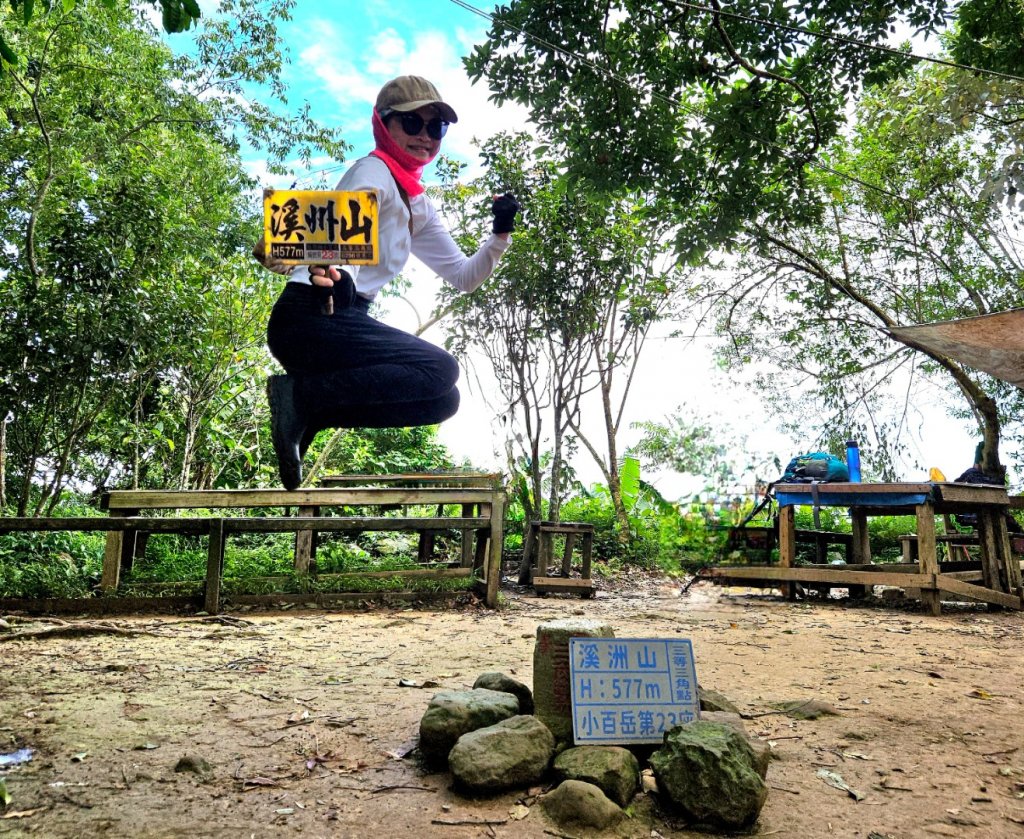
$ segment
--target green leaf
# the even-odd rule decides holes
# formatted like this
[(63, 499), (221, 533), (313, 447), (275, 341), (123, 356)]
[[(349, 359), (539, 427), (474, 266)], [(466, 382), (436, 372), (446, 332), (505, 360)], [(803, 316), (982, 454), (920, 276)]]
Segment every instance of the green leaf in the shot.
[(628, 455), (623, 461), (619, 476), (620, 480), (620, 488), (623, 504), (627, 510), (632, 509), (635, 505), (640, 491), (640, 464), (638, 459)]
[(30, 23), (32, 17), (34, 5), (34, 0), (23, 0), (23, 21), (26, 26)]
[(201, 18), (201, 10), (197, 1), (198, 0), (183, 0), (184, 9), (189, 16), (194, 20)]
[(0, 57), (4, 63), (11, 64), (16, 64), (18, 60), (18, 56), (10, 47), (3, 38), (2, 34), (0, 34)]
[(0, 803), (5, 807), (9, 806), (13, 800), (7, 788), (5, 779), (0, 778)]
[(76, 0), (62, 0), (62, 7), (64, 12), (67, 13), (71, 12), (76, 6)]

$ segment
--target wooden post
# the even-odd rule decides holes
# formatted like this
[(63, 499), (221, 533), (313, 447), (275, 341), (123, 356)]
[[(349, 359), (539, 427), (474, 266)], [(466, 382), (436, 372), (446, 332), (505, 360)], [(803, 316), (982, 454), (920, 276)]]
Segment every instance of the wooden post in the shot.
[(519, 585), (528, 585), (532, 580), (534, 564), (534, 552), (536, 548), (536, 526), (540, 523), (534, 522), (524, 522), (523, 551), (523, 555), (520, 566), (518, 580)]
[[(115, 594), (119, 586), (122, 571), (131, 569), (131, 562), (135, 552), (135, 538), (136, 534), (134, 530), (107, 531), (100, 587), (103, 593)], [(130, 517), (138, 514), (137, 510), (126, 510), (109, 511), (110, 517)]]
[[(460, 566), (464, 568), (469, 568), (473, 567), (474, 556), (473, 535), (470, 531), (463, 530), (461, 533), (461, 553)], [(461, 504), (462, 517), (473, 517), (475, 504)]]
[(868, 524), (866, 514), (856, 509), (851, 509), (852, 549), (853, 560), (855, 564), (867, 564), (871, 562), (871, 555)]
[(562, 576), (567, 577), (571, 577), (571, 566), (572, 554), (576, 538), (576, 533), (566, 533), (561, 569)]
[[(779, 561), (780, 567), (791, 568), (795, 560), (795, 516), (794, 507), (790, 505), (779, 509)], [(795, 599), (795, 586), (792, 582), (780, 581), (780, 590), (783, 596), (789, 599)]]
[[(294, 569), (298, 573), (304, 574), (315, 573), (314, 557), (315, 553), (315, 532), (311, 530), (296, 531), (295, 538)], [(300, 506), (297, 511), (297, 515), (301, 517), (315, 517), (320, 515), (320, 508), (315, 506)]]
[(205, 586), (204, 608), (209, 615), (216, 615), (219, 611), (219, 604), (225, 540), (224, 531), (224, 522), (223, 518), (211, 519), (208, 540), (208, 555)]
[(933, 504), (928, 501), (917, 506), (916, 510), (919, 568), (921, 574), (930, 576), (933, 582), (931, 588), (922, 587), (921, 594), (922, 601), (929, 609), (933, 616), (939, 616), (941, 612), (940, 593), (935, 583), (938, 573), (937, 550), (935, 527), (935, 513)]
[(504, 508), (504, 493), (496, 492), (490, 505), (488, 504), (491, 524), (489, 537), (490, 547), (490, 556), (485, 572), (486, 587), (485, 604), (491, 608), (496, 608), (498, 604), (498, 594), (500, 583), (500, 574), (503, 546)]
[(983, 580), (985, 586), (996, 591), (1005, 591), (1003, 576), (1000, 572), (1004, 570), (1001, 566), (1000, 541), (997, 537), (998, 526), (995, 521), (996, 515), (988, 508), (980, 509), (977, 513)]

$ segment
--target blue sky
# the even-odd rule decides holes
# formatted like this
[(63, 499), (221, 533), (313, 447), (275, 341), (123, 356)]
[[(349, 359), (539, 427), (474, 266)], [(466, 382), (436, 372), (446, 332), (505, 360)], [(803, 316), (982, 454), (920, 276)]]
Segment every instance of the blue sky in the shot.
[[(293, 108), (308, 100), (315, 117), (332, 126), (341, 127), (344, 139), (352, 145), (351, 160), (363, 155), (373, 147), (369, 119), (378, 90), (389, 78), (411, 73), (429, 78), (460, 116), (460, 122), (449, 130), (442, 151), (468, 163), (476, 171), (478, 158), (472, 142), (500, 131), (525, 127), (525, 110), (515, 105), (498, 108), (488, 101), (485, 84), (471, 85), (462, 67), (462, 57), (485, 38), (487, 20), (446, 0), (397, 0), (387, 3), (324, 2), (298, 0), (291, 21), (283, 25), (284, 40), (289, 44), (292, 62), (284, 74)], [(261, 177), (266, 170), (259, 155), (246, 155), (246, 166)], [(337, 160), (315, 160), (313, 170), (337, 165)], [(480, 1), (478, 8), (489, 10), (493, 8)], [(425, 175), (429, 181), (433, 171), (429, 167)]]

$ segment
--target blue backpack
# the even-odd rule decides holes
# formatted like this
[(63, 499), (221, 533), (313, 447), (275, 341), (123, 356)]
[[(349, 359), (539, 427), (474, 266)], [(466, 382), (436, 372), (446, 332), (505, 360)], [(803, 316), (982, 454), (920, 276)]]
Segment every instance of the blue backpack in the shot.
[(796, 483), (817, 481), (834, 482), (849, 482), (849, 471), (847, 465), (841, 458), (826, 452), (814, 452), (796, 456), (787, 465), (778, 483)]

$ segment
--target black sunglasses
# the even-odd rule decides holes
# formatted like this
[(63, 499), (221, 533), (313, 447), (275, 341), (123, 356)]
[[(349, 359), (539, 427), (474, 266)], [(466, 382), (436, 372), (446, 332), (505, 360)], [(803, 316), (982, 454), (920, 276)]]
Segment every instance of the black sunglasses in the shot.
[(391, 116), (396, 116), (400, 118), (402, 129), (408, 136), (417, 136), (426, 124), (428, 136), (435, 140), (441, 140), (445, 135), (449, 126), (448, 122), (436, 117), (428, 121), (424, 120), (422, 116), (414, 112), (400, 112), (388, 110), (381, 115), (385, 120)]

